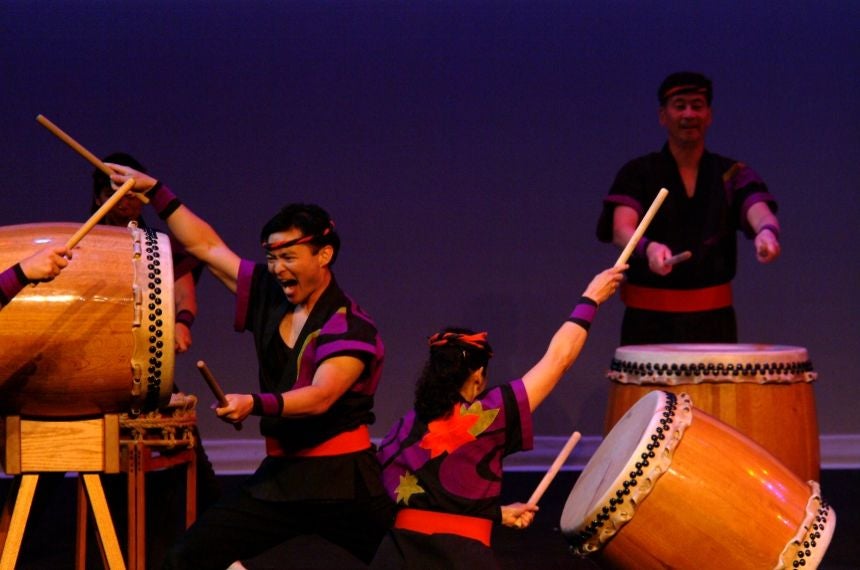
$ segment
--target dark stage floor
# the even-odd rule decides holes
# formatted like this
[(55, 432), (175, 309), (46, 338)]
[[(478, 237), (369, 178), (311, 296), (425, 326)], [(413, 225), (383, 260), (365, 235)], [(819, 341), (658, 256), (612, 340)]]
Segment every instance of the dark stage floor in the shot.
[[(541, 511), (532, 527), (523, 531), (500, 528), (494, 533), (494, 547), (504, 569), (539, 568), (543, 569), (592, 570), (598, 567), (589, 560), (581, 560), (571, 555), (558, 529), (560, 514), (577, 474), (573, 472), (559, 474), (541, 501)], [(33, 522), (28, 526), (18, 567), (27, 570), (60, 570), (73, 567), (74, 522), (74, 479), (65, 479), (52, 491), (50, 500), (40, 500), (38, 489)], [(836, 511), (837, 521), (835, 535), (822, 565), (823, 570), (860, 570), (860, 474), (860, 470), (847, 471), (823, 471), (821, 484), (823, 493)], [(289, 568), (302, 569), (349, 569), (363, 567), (342, 551), (316, 539), (304, 538), (291, 541), (253, 560), (245, 562), (248, 570)], [(542, 473), (506, 473), (505, 496), (508, 501), (524, 500), (536, 486)], [(235, 485), (242, 477), (221, 477), (224, 488)], [(0, 496), (5, 498), (10, 479), (0, 479)], [(154, 563), (158, 555), (158, 547), (154, 544), (150, 557)], [(99, 568), (100, 564), (95, 561), (89, 567)]]

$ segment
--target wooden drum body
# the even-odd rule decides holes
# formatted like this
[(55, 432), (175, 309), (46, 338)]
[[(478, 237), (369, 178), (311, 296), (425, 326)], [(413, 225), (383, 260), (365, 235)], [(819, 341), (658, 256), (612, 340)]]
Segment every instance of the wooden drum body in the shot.
[(579, 555), (597, 555), (601, 567), (643, 570), (670, 568), (722, 569), (815, 568), (824, 556), (835, 528), (835, 513), (821, 498), (817, 482), (805, 482), (759, 446), (729, 426), (694, 407), (688, 395), (655, 390), (638, 401), (613, 428), (584, 469), (569, 496), (561, 518), (561, 531)]
[(689, 394), (697, 407), (733, 427), (766, 449), (804, 480), (820, 480), (820, 458), (818, 424), (812, 382), (817, 378), (805, 348), (790, 346), (743, 344), (676, 344), (672, 345), (631, 345), (617, 348), (608, 377), (611, 381), (606, 421), (606, 432), (644, 395), (655, 389)]
[[(168, 401), (172, 389), (174, 362), (174, 322), (173, 269), (169, 239), (163, 234), (131, 225), (127, 228), (97, 226), (73, 249), (73, 259), (54, 281), (26, 287), (0, 311), (0, 414), (58, 418), (72, 418), (120, 412), (136, 413), (156, 409)], [(0, 269), (5, 269), (44, 246), (65, 244), (80, 225), (64, 223), (44, 223), (0, 227)]]

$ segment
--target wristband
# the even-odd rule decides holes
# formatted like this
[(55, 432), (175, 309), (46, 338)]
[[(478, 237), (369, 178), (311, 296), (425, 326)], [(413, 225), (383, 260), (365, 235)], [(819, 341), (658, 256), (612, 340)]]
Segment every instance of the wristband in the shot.
[(19, 262), (15, 266), (0, 273), (0, 307), (11, 301), (30, 281), (24, 274)]
[(253, 405), (251, 413), (253, 415), (273, 417), (281, 417), (283, 410), (284, 402), (282, 394), (278, 393), (261, 393), (257, 394), (251, 394), (253, 399)]
[(37, 282), (29, 279), (25, 274), (19, 262), (13, 268), (14, 271), (22, 285), (26, 285)]
[(567, 320), (580, 326), (586, 330), (589, 330), (591, 324), (597, 312), (598, 304), (593, 300), (585, 296), (582, 296), (570, 315)]
[(150, 199), (151, 203), (159, 217), (164, 221), (183, 204), (174, 193), (168, 188), (158, 181), (153, 187), (145, 193), (146, 197)]
[(189, 309), (184, 309), (179, 311), (176, 315), (175, 319), (176, 323), (181, 323), (185, 325), (190, 329), (195, 321), (195, 315)]
[(651, 241), (651, 240), (643, 236), (639, 241), (634, 249), (634, 255), (643, 258), (647, 258), (647, 248)]
[(778, 241), (780, 236), (779, 228), (772, 224), (763, 224), (759, 229), (757, 233), (760, 233), (765, 230), (770, 230)]

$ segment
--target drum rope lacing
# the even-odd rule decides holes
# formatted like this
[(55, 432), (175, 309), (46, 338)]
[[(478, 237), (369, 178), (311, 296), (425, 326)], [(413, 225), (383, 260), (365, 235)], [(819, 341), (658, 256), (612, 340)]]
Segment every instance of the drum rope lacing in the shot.
[[(630, 503), (637, 502), (630, 496), (632, 491), (636, 488), (642, 478), (653, 475), (653, 469), (646, 470), (651, 464), (661, 446), (666, 446), (662, 453), (670, 453), (671, 449), (668, 445), (678, 440), (672, 439), (665, 443), (666, 435), (672, 432), (678, 405), (678, 396), (669, 392), (663, 392), (666, 402), (657, 426), (650, 436), (650, 440), (645, 449), (640, 455), (640, 460), (634, 464), (634, 470), (629, 472), (629, 478), (623, 481), (621, 487), (615, 491), (615, 495), (597, 513), (593, 520), (582, 530), (570, 538), (573, 543), (572, 549), (581, 556), (593, 551), (597, 548), (589, 542), (597, 536), (621, 505), (625, 504), (625, 496)], [(683, 400), (686, 405), (691, 406), (691, 402), (686, 395), (682, 394)], [(608, 534), (614, 534), (614, 529), (608, 530)]]
[[(165, 300), (162, 285), (162, 264), (157, 232), (150, 228), (141, 228), (130, 228), (134, 236), (143, 235), (144, 241), (140, 256), (145, 255), (145, 262), (146, 289), (143, 293), (146, 297), (141, 308), (146, 311), (143, 325), (148, 333), (146, 350), (147, 358), (145, 393), (142, 397), (142, 403), (135, 397), (131, 407), (131, 415), (138, 415), (142, 410), (154, 410), (158, 408), (161, 397), (161, 386), (164, 364), (165, 311), (171, 310), (163, 306)], [(133, 240), (137, 243), (137, 237)]]
[(607, 375), (609, 379), (622, 383), (647, 383), (651, 381), (662, 383), (664, 379), (679, 378), (694, 378), (697, 383), (713, 379), (734, 379), (739, 382), (743, 378), (756, 378), (761, 383), (779, 383), (812, 382), (816, 380), (817, 375), (810, 360), (789, 362), (727, 363), (700, 362), (678, 363), (637, 362), (613, 358)]
[(818, 483), (814, 481), (808, 481), (812, 491), (806, 506), (806, 517), (800, 526), (797, 534), (786, 546), (781, 554), (776, 570), (787, 568), (790, 560), (791, 568), (817, 567), (826, 550), (832, 536), (835, 519), (835, 514), (828, 503), (821, 498), (820, 488)]

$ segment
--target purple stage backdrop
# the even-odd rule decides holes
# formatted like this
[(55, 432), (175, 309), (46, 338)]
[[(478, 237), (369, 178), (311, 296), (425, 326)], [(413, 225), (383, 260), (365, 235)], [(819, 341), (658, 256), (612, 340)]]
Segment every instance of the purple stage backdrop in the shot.
[[(290, 201), (316, 201), (330, 210), (345, 243), (335, 271), (343, 287), (375, 317), (387, 346), (386, 371), (378, 394), (376, 438), (411, 404), (414, 381), (426, 354), (425, 338), (438, 327), (452, 323), (488, 330), (496, 353), (490, 372), (497, 382), (521, 375), (535, 362), (593, 274), (614, 262), (618, 250), (596, 241), (594, 229), (601, 201), (622, 162), (661, 146), (665, 137), (657, 121), (656, 85), (668, 72), (699, 69), (715, 80), (714, 118), (708, 148), (745, 161), (761, 173), (780, 202), (783, 255), (773, 266), (755, 263), (751, 242), (742, 241), (735, 290), (741, 341), (805, 346), (820, 376), (816, 388), (821, 434), (860, 434), (858, 355), (858, 188), (860, 177), (860, 34), (860, 3), (844, 1), (774, 2), (357, 2), (163, 1), (125, 2), (5, 0), (0, 8), (0, 104), (3, 120), (0, 158), (4, 195), (0, 225), (53, 221), (84, 221), (88, 214), (91, 167), (34, 121), (42, 112), (97, 154), (130, 151), (220, 232), (239, 254), (262, 261), (258, 229), (278, 207)], [(601, 309), (582, 357), (536, 416), (540, 435), (600, 434), (607, 400), (606, 370), (617, 344), (622, 308), (617, 298)], [(193, 363), (204, 358), (227, 391), (253, 391), (257, 369), (250, 336), (232, 332), (232, 297), (207, 273), (201, 283), (193, 349), (177, 359), (176, 384), (211, 401)], [(205, 438), (251, 437), (218, 423), (203, 406), (200, 425)]]

